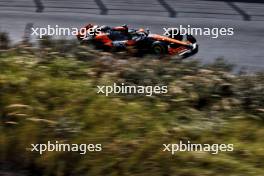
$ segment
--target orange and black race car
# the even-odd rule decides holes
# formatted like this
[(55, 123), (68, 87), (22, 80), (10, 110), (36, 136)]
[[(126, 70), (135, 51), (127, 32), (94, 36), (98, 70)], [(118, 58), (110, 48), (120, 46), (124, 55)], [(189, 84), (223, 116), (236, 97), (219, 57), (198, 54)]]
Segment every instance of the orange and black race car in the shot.
[(101, 26), (89, 24), (84, 28), (82, 28), (77, 36), (78, 39), (81, 43), (92, 44), (98, 48), (108, 50), (114, 50), (116, 51), (125, 50), (132, 47), (138, 51), (138, 53), (151, 53), (157, 55), (177, 55), (182, 57), (180, 58), (185, 58), (193, 55), (198, 52), (198, 46), (195, 38), (191, 35), (178, 35), (164, 36), (156, 34), (150, 34), (149, 30), (139, 29), (128, 29), (127, 25), (119, 26), (117, 27)]

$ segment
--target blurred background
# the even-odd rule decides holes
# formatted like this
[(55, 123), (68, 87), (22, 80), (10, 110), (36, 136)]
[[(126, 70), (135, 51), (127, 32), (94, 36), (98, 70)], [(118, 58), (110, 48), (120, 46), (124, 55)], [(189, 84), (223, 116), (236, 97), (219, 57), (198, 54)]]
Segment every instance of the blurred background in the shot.
[[(56, 0), (0, 0), (0, 171), (0, 175), (7, 176), (141, 176), (149, 175), (160, 176), (264, 176), (264, 127), (264, 93), (263, 52), (264, 4), (260, 1), (239, 0), (235, 1), (169, 0), (111, 0)], [(31, 27), (45, 27), (49, 25), (65, 27), (82, 27), (89, 22), (114, 26), (126, 23), (132, 27), (149, 27), (153, 33), (163, 33), (162, 28), (189, 24), (194, 27), (234, 27), (234, 36), (221, 36), (216, 39), (204, 36), (196, 36), (200, 46), (200, 53), (183, 62), (172, 57), (159, 59), (149, 56), (138, 58), (125, 53), (107, 53), (82, 45), (72, 38), (54, 39), (46, 37), (42, 40), (28, 40)], [(113, 83), (125, 83), (131, 85), (166, 85), (170, 88), (168, 94), (148, 97), (138, 95), (128, 96), (115, 94), (108, 97), (97, 94), (97, 85), (113, 85)], [(47, 152), (42, 155), (29, 151), (30, 144), (47, 143), (47, 141), (59, 141), (65, 143), (101, 143), (104, 151), (82, 155), (77, 152)], [(212, 155), (207, 152), (184, 152), (173, 155), (162, 152), (164, 143), (179, 143), (180, 140), (194, 143), (223, 144), (234, 144), (234, 151)], [(239, 67), (239, 71), (233, 71)]]

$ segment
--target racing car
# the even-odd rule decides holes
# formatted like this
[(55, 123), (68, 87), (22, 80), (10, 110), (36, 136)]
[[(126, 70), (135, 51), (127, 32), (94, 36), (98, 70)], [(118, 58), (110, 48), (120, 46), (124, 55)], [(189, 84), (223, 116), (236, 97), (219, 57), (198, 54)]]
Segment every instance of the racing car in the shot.
[[(109, 50), (119, 51), (126, 50), (131, 47), (137, 50), (138, 53), (150, 53), (161, 56), (162, 55), (177, 55), (182, 58), (186, 58), (195, 54), (198, 52), (198, 45), (196, 39), (191, 35), (172, 35), (166, 36), (155, 34), (151, 34), (149, 30), (141, 29), (128, 29), (128, 25), (116, 26), (118, 27), (101, 26), (92, 24), (88, 24), (88, 25), (81, 29), (85, 31), (80, 31), (77, 36), (77, 39), (82, 43), (91, 44), (100, 49)], [(171, 30), (170, 34), (174, 33)]]

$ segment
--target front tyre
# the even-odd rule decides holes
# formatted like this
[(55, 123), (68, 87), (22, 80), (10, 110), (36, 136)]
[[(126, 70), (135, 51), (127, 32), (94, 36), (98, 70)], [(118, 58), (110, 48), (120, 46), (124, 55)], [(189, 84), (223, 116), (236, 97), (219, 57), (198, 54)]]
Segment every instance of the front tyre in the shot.
[(165, 43), (159, 42), (154, 42), (152, 45), (151, 49), (153, 54), (158, 55), (164, 55), (168, 53), (168, 47)]

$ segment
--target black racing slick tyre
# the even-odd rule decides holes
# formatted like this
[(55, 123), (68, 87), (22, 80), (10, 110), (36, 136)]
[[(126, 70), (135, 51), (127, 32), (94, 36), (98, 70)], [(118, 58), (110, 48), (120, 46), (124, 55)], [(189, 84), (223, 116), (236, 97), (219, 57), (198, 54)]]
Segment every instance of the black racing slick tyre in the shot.
[(152, 45), (151, 49), (153, 54), (158, 55), (163, 55), (168, 53), (168, 47), (165, 43), (159, 42), (154, 42)]

